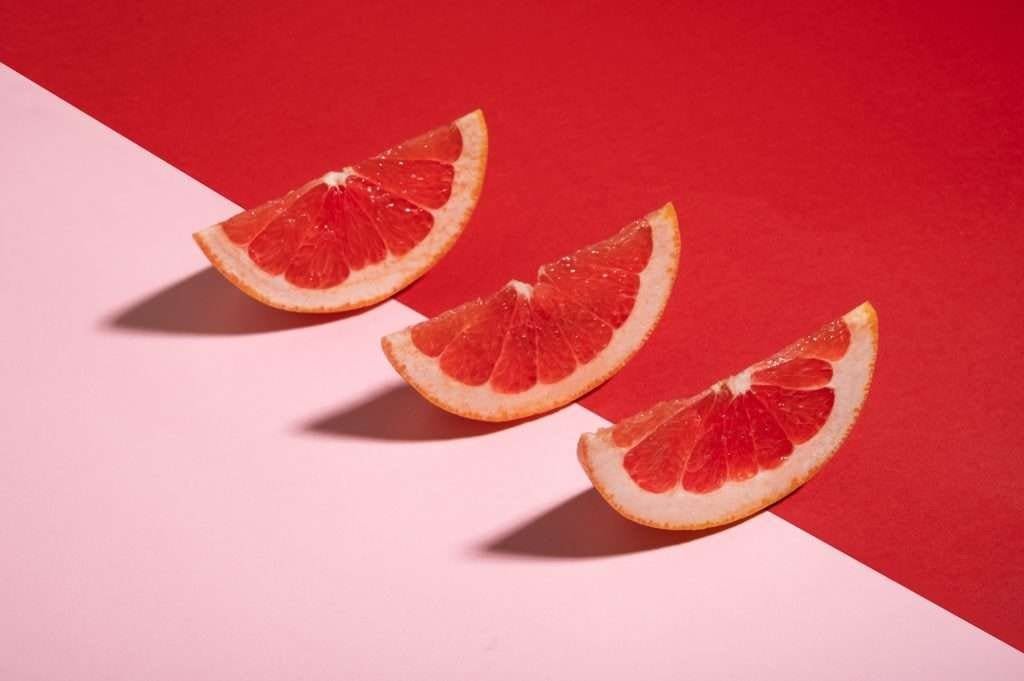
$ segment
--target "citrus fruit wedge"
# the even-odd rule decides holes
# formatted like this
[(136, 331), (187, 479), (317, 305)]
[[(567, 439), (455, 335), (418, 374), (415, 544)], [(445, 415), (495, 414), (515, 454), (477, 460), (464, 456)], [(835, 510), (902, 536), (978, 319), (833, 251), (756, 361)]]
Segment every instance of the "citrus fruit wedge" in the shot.
[(673, 205), (669, 204), (630, 224), (609, 239), (574, 252), (540, 268), (535, 285), (512, 281), (489, 297), (473, 300), (427, 321), (385, 337), (382, 342), (386, 356), (401, 376), (428, 400), (450, 412), (477, 420), (500, 421), (519, 419), (557, 408), (588, 392), (618, 371), (643, 344), (664, 311), (676, 275), (680, 247), (678, 223)]
[(765, 361), (756, 364), (693, 397), (662, 402), (615, 425), (581, 437), (577, 457), (598, 492), (622, 515), (641, 524), (664, 529), (697, 529), (730, 523), (752, 514), (777, 501), (807, 481), (832, 457), (858, 416), (869, 387), (877, 352), (877, 318), (872, 305), (866, 303)]
[(365, 307), (390, 297), (422, 275), (451, 248), (469, 220), (482, 188), (488, 147), (487, 130), (482, 112), (476, 111), (457, 120), (405, 142), (361, 163), (323, 175), (283, 195), (195, 234), (194, 238), (214, 266), (229, 280), (250, 296), (272, 307), (299, 312), (329, 313)]

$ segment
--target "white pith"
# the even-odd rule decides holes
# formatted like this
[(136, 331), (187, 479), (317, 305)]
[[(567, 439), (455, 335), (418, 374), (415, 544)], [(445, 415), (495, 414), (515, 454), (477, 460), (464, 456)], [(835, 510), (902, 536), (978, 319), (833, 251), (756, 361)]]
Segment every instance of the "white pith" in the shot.
[[(227, 278), (254, 297), (271, 306), (298, 312), (333, 312), (364, 307), (389, 297), (410, 284), (432, 266), (440, 256), (448, 250), (459, 236), (475, 206), (485, 169), (488, 144), (486, 126), (481, 111), (476, 111), (454, 121), (462, 136), (462, 152), (454, 164), (454, 175), (450, 198), (439, 210), (426, 209), (434, 216), (434, 225), (425, 238), (406, 254), (397, 257), (389, 253), (383, 261), (351, 272), (346, 280), (337, 286), (326, 289), (305, 289), (294, 286), (281, 275), (272, 276), (261, 269), (250, 259), (246, 247), (232, 243), (219, 223), (193, 235), (213, 263)], [(329, 184), (339, 184), (350, 175), (357, 174), (351, 167), (329, 172), (321, 179)]]
[[(446, 410), (474, 419), (493, 421), (512, 420), (551, 410), (568, 403), (592, 389), (611, 376), (640, 348), (660, 317), (673, 286), (679, 258), (679, 235), (677, 219), (672, 204), (667, 205), (645, 217), (652, 229), (652, 256), (647, 266), (640, 274), (640, 284), (634, 308), (624, 324), (614, 332), (609, 345), (587, 364), (578, 367), (570, 376), (554, 384), (537, 384), (523, 392), (512, 394), (496, 392), (489, 383), (478, 386), (470, 386), (453, 379), (441, 370), (438, 359), (423, 354), (413, 343), (410, 329), (391, 334), (382, 340), (386, 354), (400, 374), (416, 389), (428, 399)], [(510, 285), (522, 296), (532, 296), (532, 286), (514, 280)]]
[(340, 186), (351, 176), (355, 174), (351, 168), (345, 168), (340, 171), (329, 171), (320, 179), (323, 183), (329, 186)]
[[(753, 478), (740, 482), (728, 481), (717, 490), (704, 494), (688, 492), (679, 485), (665, 493), (651, 493), (634, 483), (623, 465), (623, 460), (630, 447), (617, 447), (613, 441), (611, 427), (583, 435), (579, 443), (578, 453), (581, 464), (602, 496), (623, 515), (637, 522), (666, 529), (696, 529), (727, 523), (747, 516), (777, 501), (805, 482), (831, 457), (855, 421), (868, 391), (877, 351), (876, 315), (868, 302), (842, 317), (852, 333), (848, 352), (833, 365), (833, 377), (829, 384), (836, 393), (832, 412), (820, 431), (808, 441), (798, 446), (778, 468), (759, 471)], [(750, 369), (723, 382), (731, 388), (749, 385)]]

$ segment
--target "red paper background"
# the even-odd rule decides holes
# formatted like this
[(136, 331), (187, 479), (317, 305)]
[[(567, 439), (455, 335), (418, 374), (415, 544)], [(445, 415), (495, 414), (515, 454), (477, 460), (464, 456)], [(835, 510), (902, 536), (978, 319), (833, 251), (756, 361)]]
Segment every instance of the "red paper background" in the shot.
[[(487, 182), (476, 216), (453, 253), (400, 299), (429, 315), (514, 278), (531, 278), (537, 264), (597, 238), (671, 198), (682, 215), (684, 251), (680, 278), (669, 311), (647, 348), (618, 376), (583, 402), (607, 418), (620, 418), (655, 399), (692, 393), (870, 298), (880, 312), (881, 348), (876, 380), (860, 423), (837, 458), (817, 479), (774, 509), (781, 516), (1019, 648), (1024, 647), (1024, 591), (1020, 373), (1022, 369), (1024, 122), (1024, 14), (1019, 3), (923, 4), (917, 9), (872, 3), (764, 3), (622, 4), (445, 2), (439, 3), (186, 3), (35, 2), (0, 7), (0, 59), (226, 196), (248, 206), (478, 106), (487, 112), (492, 142)], [(55, 235), (54, 248), (68, 248), (78, 235)]]

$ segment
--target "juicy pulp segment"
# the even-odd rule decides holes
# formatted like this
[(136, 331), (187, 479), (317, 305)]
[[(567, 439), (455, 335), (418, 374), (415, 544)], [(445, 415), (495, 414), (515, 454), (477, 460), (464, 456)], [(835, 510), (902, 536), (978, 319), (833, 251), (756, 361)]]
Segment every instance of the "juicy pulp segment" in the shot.
[(619, 423), (611, 430), (615, 446), (628, 448), (622, 464), (632, 480), (643, 489), (658, 494), (677, 488), (700, 494), (716, 490), (729, 481), (741, 481), (781, 465), (797, 446), (812, 438), (828, 419), (835, 401), (831, 362), (841, 359), (850, 345), (850, 331), (840, 319), (744, 373), (749, 375), (749, 388), (736, 390), (727, 380), (692, 399), (666, 401)]
[(590, 361), (611, 342), (614, 331), (622, 325), (632, 312), (640, 286), (639, 276), (651, 258), (652, 246), (651, 226), (645, 221), (636, 221), (611, 238), (541, 267), (534, 287), (515, 281), (485, 300), (475, 300), (413, 327), (410, 334), (415, 347), (426, 356), (437, 357), (443, 373), (471, 387), (489, 382), (495, 392), (522, 393), (538, 383), (555, 383)]
[(454, 174), (453, 164), (462, 151), (462, 137), (457, 126), (447, 125), (415, 138), (339, 174), (333, 174), (236, 216), (220, 225), (231, 242), (245, 249), (253, 263), (270, 275), (283, 275), (288, 282), (300, 288), (315, 289), (331, 288), (344, 282), (351, 272), (382, 261), (389, 255), (401, 257), (424, 239), (434, 226), (434, 217), (430, 210), (442, 207), (451, 196)]

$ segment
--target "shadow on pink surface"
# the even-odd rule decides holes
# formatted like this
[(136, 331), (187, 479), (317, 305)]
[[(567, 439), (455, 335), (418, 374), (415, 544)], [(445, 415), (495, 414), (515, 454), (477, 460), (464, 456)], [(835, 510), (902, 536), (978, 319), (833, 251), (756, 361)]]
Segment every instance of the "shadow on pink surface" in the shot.
[(318, 434), (366, 439), (419, 441), (457, 439), (484, 435), (508, 428), (522, 422), (490, 423), (466, 419), (446, 412), (430, 403), (409, 386), (401, 382), (374, 394), (367, 399), (322, 416), (304, 426), (303, 430)]
[(105, 324), (118, 330), (134, 332), (197, 335), (244, 335), (285, 330), (330, 322), (361, 312), (321, 315), (293, 313), (271, 308), (248, 297), (227, 281), (213, 267), (207, 267), (136, 302), (107, 320)]
[(628, 554), (658, 549), (682, 544), (715, 534), (732, 526), (728, 525), (699, 531), (666, 531), (639, 525), (622, 517), (611, 508), (594, 489), (587, 489), (548, 510), (517, 528), (486, 543), (482, 548), (484, 553), (539, 558), (574, 559), (593, 558)]

